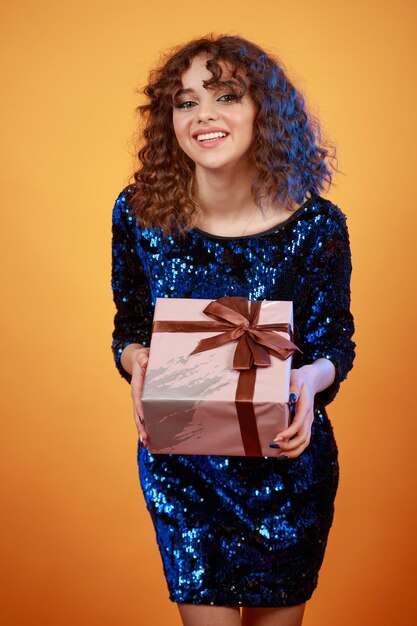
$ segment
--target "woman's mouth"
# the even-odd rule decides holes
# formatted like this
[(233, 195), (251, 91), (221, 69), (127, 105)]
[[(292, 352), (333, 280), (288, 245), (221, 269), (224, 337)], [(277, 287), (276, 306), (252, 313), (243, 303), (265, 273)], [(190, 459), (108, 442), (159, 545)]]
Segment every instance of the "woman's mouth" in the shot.
[(221, 132), (215, 132), (213, 133), (202, 133), (194, 137), (194, 140), (198, 143), (200, 147), (205, 148), (209, 148), (214, 147), (222, 143), (228, 136), (228, 134)]

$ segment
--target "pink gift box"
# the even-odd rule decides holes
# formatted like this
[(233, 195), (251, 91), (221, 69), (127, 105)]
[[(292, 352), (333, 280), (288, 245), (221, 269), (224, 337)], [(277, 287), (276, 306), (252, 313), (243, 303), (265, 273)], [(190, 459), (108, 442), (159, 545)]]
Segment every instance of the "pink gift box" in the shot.
[[(269, 443), (290, 424), (289, 393), (292, 353), (299, 348), (292, 343), (293, 307), (291, 301), (270, 301), (250, 302), (243, 298), (232, 297), (214, 300), (200, 299), (156, 298), (152, 337), (142, 396), (145, 427), (148, 434), (148, 451), (159, 454), (185, 454), (277, 457), (281, 450), (269, 448)], [(254, 346), (246, 331), (247, 325), (255, 331), (249, 336), (256, 341), (255, 352), (259, 349), (260, 337), (268, 337), (284, 346), (282, 355), (261, 346), (262, 355), (256, 357), (260, 366), (252, 364), (243, 371), (233, 367), (238, 343), (248, 359), (248, 346)], [(215, 315), (210, 316), (203, 311), (209, 305), (233, 302), (238, 302), (242, 312), (242, 304), (258, 310), (256, 324), (236, 313), (237, 322), (220, 319)], [(241, 339), (233, 339), (216, 347), (192, 354), (200, 341), (229, 333), (246, 336)], [(191, 321), (213, 325), (213, 330), (183, 332), (180, 327)], [(267, 329), (273, 324), (283, 324), (290, 332)], [(176, 322), (168, 333), (161, 321)], [(248, 391), (247, 376), (252, 379), (252, 389)], [(214, 326), (224, 323), (226, 328), (221, 331)], [(266, 329), (258, 329), (259, 325), (266, 325)], [(237, 391), (239, 385), (243, 393)]]

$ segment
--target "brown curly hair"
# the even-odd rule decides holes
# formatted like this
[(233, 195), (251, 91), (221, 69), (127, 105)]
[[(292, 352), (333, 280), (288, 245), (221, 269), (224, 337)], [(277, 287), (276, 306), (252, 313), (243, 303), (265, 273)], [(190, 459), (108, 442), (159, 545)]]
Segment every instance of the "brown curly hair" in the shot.
[[(290, 211), (295, 203), (301, 203), (306, 196), (316, 194), (332, 183), (332, 173), (325, 161), (326, 157), (334, 171), (335, 147), (322, 140), (319, 120), (312, 112), (307, 113), (303, 94), (290, 81), (281, 61), (255, 44), (239, 36), (231, 35), (210, 34), (176, 47), (164, 55), (158, 67), (150, 72), (148, 83), (140, 92), (147, 96), (148, 102), (135, 108), (142, 119), (137, 156), (141, 167), (131, 175), (133, 179), (128, 201), (131, 212), (144, 228), (161, 227), (166, 234), (184, 234), (194, 226), (201, 212), (195, 186), (195, 164), (179, 145), (172, 125), (173, 94), (182, 86), (181, 76), (196, 56), (205, 53), (211, 55), (206, 65), (213, 78), (202, 83), (206, 87), (222, 84), (240, 90), (239, 98), (243, 96), (247, 88), (257, 106), (253, 137), (249, 158), (255, 163), (258, 172), (250, 190), (255, 202), (261, 209), (263, 199)], [(230, 71), (229, 80), (222, 81), (222, 68), (217, 61), (226, 62)]]

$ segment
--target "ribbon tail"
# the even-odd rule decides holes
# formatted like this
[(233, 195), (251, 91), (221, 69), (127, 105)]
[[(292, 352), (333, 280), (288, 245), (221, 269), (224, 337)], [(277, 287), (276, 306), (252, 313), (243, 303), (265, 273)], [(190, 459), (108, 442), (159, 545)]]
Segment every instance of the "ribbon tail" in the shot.
[(266, 346), (256, 342), (248, 333), (247, 335), (247, 339), (252, 355), (253, 362), (256, 366), (261, 367), (267, 367), (271, 365), (271, 361), (269, 353), (269, 350)]
[(238, 342), (234, 353), (232, 369), (245, 370), (250, 369), (253, 363), (253, 358), (252, 351), (249, 345), (247, 333), (243, 333)]
[(273, 331), (250, 329), (249, 332), (252, 338), (255, 341), (278, 353), (285, 359), (292, 355), (296, 351), (303, 352), (293, 342)]
[(239, 341), (234, 354), (233, 365), (233, 369), (240, 370), (244, 370), (249, 369), (255, 365), (257, 366), (264, 367), (271, 365), (271, 363), (268, 348), (261, 344), (254, 341), (248, 333), (244, 333)]
[(238, 328), (207, 338), (201, 339), (198, 343), (196, 347), (190, 354), (190, 355), (202, 352), (208, 350), (216, 348), (229, 342), (238, 339), (244, 331)]

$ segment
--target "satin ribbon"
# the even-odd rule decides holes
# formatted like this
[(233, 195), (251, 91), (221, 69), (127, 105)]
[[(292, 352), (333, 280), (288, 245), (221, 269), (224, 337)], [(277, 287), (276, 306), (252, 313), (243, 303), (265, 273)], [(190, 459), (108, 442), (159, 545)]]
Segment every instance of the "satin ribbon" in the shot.
[(303, 352), (291, 341), (273, 331), (287, 332), (293, 340), (293, 332), (289, 323), (258, 324), (262, 301), (249, 301), (246, 297), (232, 296), (225, 296), (209, 303), (203, 312), (215, 321), (195, 321), (159, 320), (153, 322), (152, 332), (183, 332), (224, 331), (210, 338), (201, 339), (190, 355), (212, 349), (233, 341), (237, 341), (233, 359), (233, 368), (239, 370), (239, 375), (235, 398), (237, 412), (244, 450), (246, 456), (262, 456), (262, 450), (257, 429), (253, 400), (257, 367), (267, 367), (271, 365), (270, 354), (279, 358), (285, 360), (297, 350)]

